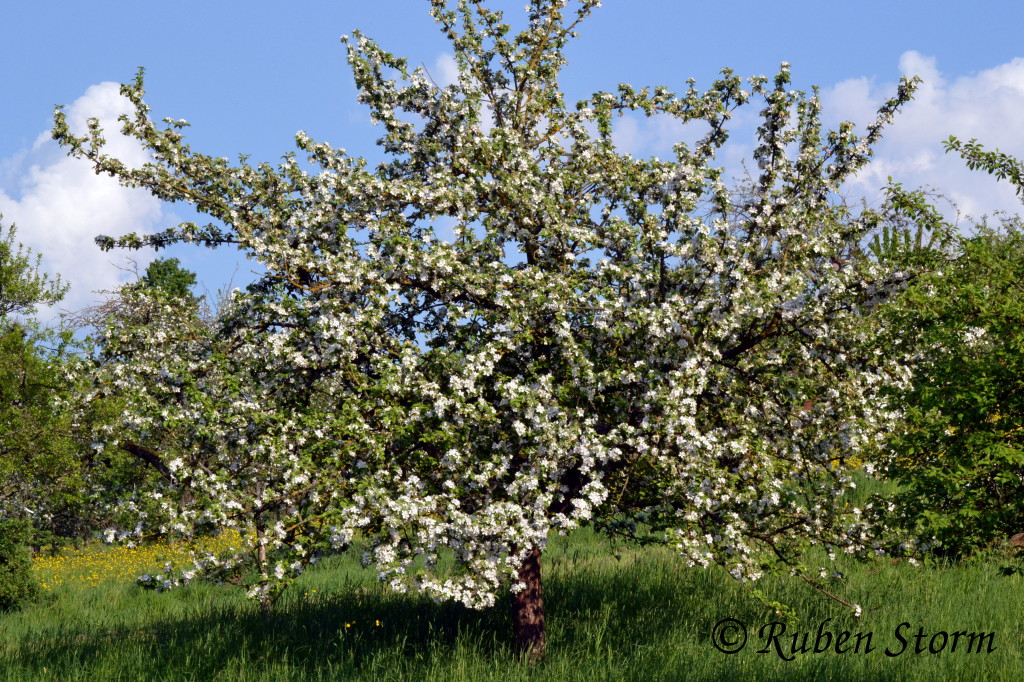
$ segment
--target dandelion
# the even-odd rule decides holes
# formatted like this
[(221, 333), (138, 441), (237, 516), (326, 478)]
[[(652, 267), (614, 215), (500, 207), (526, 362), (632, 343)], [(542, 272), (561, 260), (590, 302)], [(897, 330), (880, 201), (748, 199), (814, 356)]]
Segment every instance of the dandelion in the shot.
[(76, 551), (66, 551), (55, 556), (38, 556), (33, 559), (33, 569), (44, 589), (53, 590), (61, 586), (93, 587), (110, 582), (140, 582), (148, 585), (155, 580), (154, 576), (161, 572), (166, 573), (173, 572), (176, 565), (186, 569), (179, 572), (185, 583), (198, 575), (194, 568), (193, 553), (212, 552), (215, 556), (234, 551), (233, 546), (243, 539), (237, 532), (229, 531), (213, 537), (203, 538), (192, 543), (174, 542), (145, 543), (134, 547), (122, 546), (109, 547), (93, 544)]

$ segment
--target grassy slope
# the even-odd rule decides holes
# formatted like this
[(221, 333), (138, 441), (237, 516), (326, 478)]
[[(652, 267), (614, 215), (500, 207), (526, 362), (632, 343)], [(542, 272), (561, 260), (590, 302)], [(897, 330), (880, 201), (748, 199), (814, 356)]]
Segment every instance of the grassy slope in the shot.
[[(824, 630), (874, 632), (875, 651), (869, 654), (803, 654), (788, 662), (764, 652), (756, 629), (773, 615), (719, 570), (686, 569), (673, 555), (657, 550), (627, 551), (617, 560), (608, 545), (583, 530), (571, 538), (556, 540), (545, 555), (549, 658), (534, 670), (518, 665), (507, 644), (510, 629), (506, 607), (478, 613), (408, 595), (389, 594), (353, 557), (335, 557), (307, 575), (283, 598), (275, 615), (264, 619), (236, 588), (199, 584), (161, 595), (120, 583), (56, 587), (47, 603), (0, 617), (0, 680), (45, 679), (76, 680), (287, 680), (291, 679), (438, 680), (540, 679), (555, 680), (689, 680), (1024, 679), (1021, 577), (1000, 577), (997, 561), (943, 569), (916, 569), (905, 564), (843, 565), (849, 577), (841, 593), (864, 606), (864, 616), (857, 623), (847, 610), (817, 595), (803, 583), (787, 578), (771, 578), (759, 585), (770, 597), (796, 607), (801, 622), (797, 629), (814, 631), (821, 620), (832, 618)], [(887, 657), (883, 649), (900, 647), (892, 632), (903, 620), (911, 623), (910, 637), (923, 625), (927, 632), (969, 630), (995, 632), (995, 653), (913, 654), (913, 639), (903, 655)], [(752, 630), (746, 649), (729, 656), (711, 648), (710, 631), (716, 622), (727, 617), (743, 620)]]

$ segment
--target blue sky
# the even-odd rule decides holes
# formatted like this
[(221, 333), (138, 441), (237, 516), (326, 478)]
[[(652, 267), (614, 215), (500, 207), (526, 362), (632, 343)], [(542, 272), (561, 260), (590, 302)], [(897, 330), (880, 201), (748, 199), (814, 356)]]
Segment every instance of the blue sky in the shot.
[[(21, 239), (44, 255), (45, 268), (63, 274), (73, 286), (64, 307), (74, 309), (99, 300), (92, 290), (111, 288), (131, 277), (120, 268), (130, 256), (144, 265), (151, 253), (100, 253), (91, 240), (97, 234), (160, 230), (189, 214), (92, 175), (84, 163), (66, 159), (47, 137), (54, 104), (66, 104), (73, 120), (92, 115), (111, 118), (122, 108), (114, 84), (130, 80), (139, 66), (147, 68), (147, 100), (157, 117), (185, 118), (193, 124), (187, 137), (195, 150), (232, 159), (241, 153), (272, 162), (293, 148), (293, 135), (300, 129), (353, 153), (378, 158), (372, 142), (379, 135), (356, 100), (339, 36), (358, 28), (390, 50), (442, 77), (451, 68), (450, 49), (427, 13), (428, 0), (273, 2), (262, 0), (186, 0), (173, 3), (47, 1), (43, 3), (9, 3), (0, 16), (0, 130), (0, 209), (6, 225), (16, 221)], [(569, 62), (561, 83), (572, 100), (624, 82), (683, 90), (690, 76), (706, 87), (725, 66), (741, 75), (774, 74), (780, 61), (791, 61), (795, 88), (822, 87), (826, 120), (849, 119), (864, 125), (904, 72), (921, 75), (926, 84), (878, 150), (878, 158), (853, 189), (870, 197), (890, 174), (909, 185), (930, 184), (951, 193), (965, 213), (1019, 208), (1012, 191), (987, 177), (968, 174), (958, 159), (944, 155), (940, 142), (950, 134), (973, 138), (1024, 157), (1024, 57), (1020, 37), (1024, 24), (1024, 3), (1014, 1), (786, 2), (688, 2), (661, 0), (605, 0), (567, 51)], [(619, 120), (615, 137), (623, 149), (639, 155), (667, 155), (680, 130), (666, 121), (636, 118)], [(252, 267), (230, 252), (180, 248), (172, 252), (198, 273), (210, 291), (223, 287), (237, 270), (236, 285)], [(752, 148), (753, 110), (739, 119), (728, 161), (734, 163)], [(514, 26), (522, 15), (522, 3), (503, 1), (488, 4), (504, 9)], [(114, 149), (141, 162), (137, 148), (113, 139)]]

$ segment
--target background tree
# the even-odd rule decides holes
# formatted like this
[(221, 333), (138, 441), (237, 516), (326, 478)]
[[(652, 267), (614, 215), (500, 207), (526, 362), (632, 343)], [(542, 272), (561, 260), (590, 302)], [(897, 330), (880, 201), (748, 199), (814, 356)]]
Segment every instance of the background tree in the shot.
[(21, 244), (16, 242), (16, 230), (14, 225), (6, 229), (0, 222), (0, 319), (9, 322), (13, 316), (34, 315), (37, 305), (53, 305), (61, 300), (67, 289), (58, 276), (54, 278), (45, 273), (40, 273), (41, 254), (36, 255), (33, 260), (32, 253)]
[(146, 433), (137, 439), (124, 432), (119, 423), (130, 401), (110, 383), (99, 378), (104, 373), (124, 373), (130, 358), (123, 350), (124, 340), (115, 335), (120, 330), (128, 328), (160, 338), (166, 320), (175, 320), (178, 324), (200, 329), (208, 322), (208, 312), (204, 308), (204, 302), (190, 292), (196, 281), (195, 273), (181, 267), (179, 259), (152, 260), (138, 280), (108, 294), (103, 304), (77, 312), (73, 321), (78, 328), (92, 332), (86, 353), (92, 362), (79, 368), (78, 377), (82, 382), (76, 404), (81, 432), (90, 434), (84, 472), (92, 503), (83, 518), (94, 530), (109, 527), (119, 515), (116, 506), (136, 489), (152, 489), (160, 487), (158, 481), (169, 476), (169, 471), (154, 452), (162, 452), (172, 459), (177, 448), (176, 431), (164, 429)]
[(150, 263), (137, 285), (142, 288), (159, 291), (170, 297), (183, 300), (188, 303), (197, 303), (198, 299), (191, 292), (196, 283), (196, 274), (181, 267), (179, 259), (175, 258), (164, 259), (158, 258)]
[(867, 245), (865, 255), (889, 267), (908, 270), (908, 281), (921, 272), (934, 270), (951, 257), (956, 240), (957, 231), (954, 225), (950, 224), (936, 206), (936, 200), (943, 199), (941, 195), (918, 190), (906, 191), (900, 183), (893, 183), (890, 177), (890, 182), (885, 189), (886, 199), (878, 216), (879, 224)]
[(904, 426), (894, 432), (889, 439), (892, 456), (889, 475), (906, 486), (896, 501), (902, 523), (930, 541), (941, 555), (962, 556), (1024, 529), (1024, 507), (1020, 506), (1024, 485), (1024, 406), (1021, 402), (1024, 341), (1019, 327), (1023, 314), (1020, 279), (1024, 274), (1024, 235), (1019, 218), (1002, 217), (995, 228), (982, 220), (970, 235), (958, 240), (951, 255), (938, 267), (921, 275), (908, 291), (887, 309), (886, 320), (900, 334), (892, 340), (895, 348), (913, 349), (916, 356), (913, 386), (898, 397), (904, 405)]
[[(41, 545), (61, 526), (73, 537), (78, 529), (68, 526), (73, 514), (69, 508), (80, 495), (80, 474), (70, 413), (60, 407), (67, 400), (72, 387), (65, 375), (65, 340), (18, 323), (13, 323), (0, 330), (0, 482), (0, 516), (10, 519), (31, 519), (38, 532), (32, 544)], [(55, 348), (46, 346), (54, 341), (58, 344)]]
[(60, 300), (65, 289), (58, 280), (39, 273), (39, 260), (15, 240), (15, 228), (0, 226), (0, 610), (10, 609), (33, 597), (39, 590), (31, 575), (28, 543), (38, 546), (54, 537), (55, 533), (72, 534), (80, 529), (68, 524), (70, 512), (81, 500), (81, 484), (69, 411), (61, 410), (60, 403), (68, 398), (70, 387), (63, 370), (68, 336), (41, 328), (32, 318), (38, 304), (52, 305)]
[[(728, 71), (705, 92), (621, 86), (568, 107), (557, 83), (566, 44), (597, 2), (584, 0), (568, 15), (563, 0), (533, 0), (520, 33), (479, 3), (433, 1), (430, 11), (452, 43), (461, 77), (444, 89), (358, 33), (348, 45), (361, 101), (386, 131), (379, 142), (390, 160), (376, 167), (299, 133), (296, 143), (319, 173), (309, 174), (290, 156), (279, 166), (238, 164), (192, 152), (183, 142), (181, 121), (151, 122), (140, 78), (121, 90), (136, 106), (122, 130), (144, 143), (154, 161), (136, 170), (105, 154), (98, 122), (77, 137), (58, 110), (53, 134), (68, 150), (128, 185), (144, 187), (163, 199), (188, 202), (217, 221), (204, 227), (186, 223), (156, 235), (98, 239), (102, 247), (234, 242), (268, 270), (206, 331), (172, 321), (147, 329), (125, 325), (104, 333), (128, 362), (107, 377), (131, 400), (122, 425), (141, 435), (172, 425), (188, 429), (182, 457), (154, 453), (172, 475), (159, 491), (157, 523), (183, 528), (200, 522), (251, 528), (261, 576), (252, 590), (266, 601), (320, 550), (344, 545), (358, 531), (371, 545), (366, 557), (396, 589), (414, 588), (475, 607), (488, 606), (510, 584), (517, 645), (534, 659), (544, 652), (540, 559), (549, 535), (597, 519), (619, 533), (646, 526), (697, 565), (723, 564), (737, 580), (750, 580), (779, 565), (814, 582), (817, 571), (802, 561), (810, 544), (866, 555), (876, 548), (859, 513), (834, 503), (853, 484), (844, 461), (877, 441), (891, 417), (879, 391), (906, 378), (903, 367), (872, 352), (861, 313), (894, 284), (883, 267), (854, 256), (876, 220), (847, 210), (837, 198), (841, 183), (865, 164), (882, 129), (914, 88), (906, 81), (860, 139), (847, 122), (834, 132), (821, 131), (818, 98), (790, 91), (788, 65), (774, 79), (752, 78), (750, 92)], [(671, 161), (635, 159), (614, 148), (613, 117), (628, 110), (702, 124), (707, 135), (692, 148), (680, 142)], [(742, 202), (727, 188), (714, 161), (732, 111), (755, 97), (764, 100), (755, 191)], [(455, 222), (454, 239), (440, 239), (440, 221)], [(454, 569), (440, 570), (445, 554), (454, 557)]]
[[(321, 554), (345, 547), (348, 536), (339, 528), (346, 509), (338, 501), (354, 491), (365, 462), (355, 457), (371, 457), (377, 448), (371, 440), (396, 429), (389, 426), (368, 430), (357, 408), (371, 412), (389, 409), (377, 394), (368, 408), (366, 396), (347, 397), (355, 388), (347, 376), (365, 376), (367, 355), (389, 353), (388, 340), (352, 339), (320, 350), (325, 359), (297, 351), (295, 339), (310, 339), (324, 321), (310, 318), (292, 285), (270, 276), (239, 293), (211, 321), (194, 302), (159, 283), (192, 281), (157, 263), (138, 283), (126, 286), (92, 320), (98, 332), (92, 379), (94, 396), (119, 402), (123, 410), (117, 424), (96, 434), (104, 449), (130, 455), (135, 465), (151, 472), (137, 495), (125, 495), (121, 509), (126, 522), (107, 537), (191, 536), (225, 528), (239, 531), (240, 545), (225, 554), (196, 556), (194, 565), (150, 577), (145, 584), (164, 589), (199, 574), (242, 584), (268, 609), (281, 590)], [(335, 334), (345, 315), (368, 313), (367, 306), (341, 301), (340, 320), (330, 320)], [(345, 519), (347, 526), (365, 521)]]

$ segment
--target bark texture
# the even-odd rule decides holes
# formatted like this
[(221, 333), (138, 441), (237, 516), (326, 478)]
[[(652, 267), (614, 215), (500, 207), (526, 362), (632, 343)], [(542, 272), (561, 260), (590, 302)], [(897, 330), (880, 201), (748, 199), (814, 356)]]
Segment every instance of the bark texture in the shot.
[(541, 549), (535, 546), (527, 555), (519, 571), (519, 580), (526, 588), (512, 595), (512, 615), (515, 639), (517, 650), (526, 656), (529, 661), (534, 662), (543, 658), (546, 646), (541, 574)]

